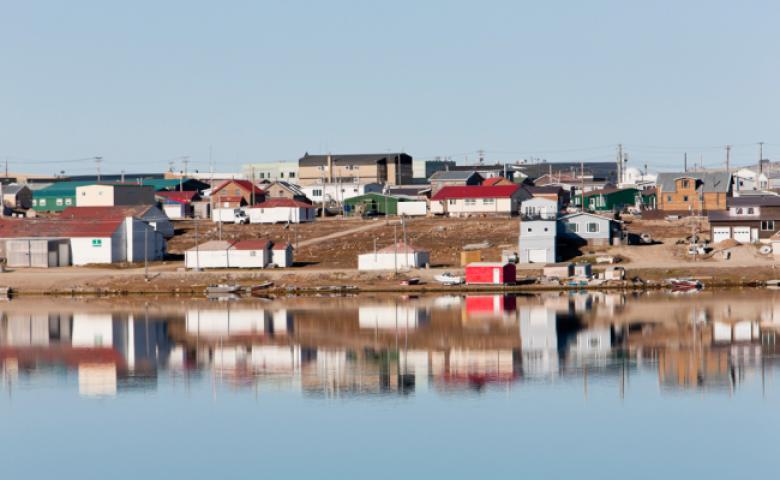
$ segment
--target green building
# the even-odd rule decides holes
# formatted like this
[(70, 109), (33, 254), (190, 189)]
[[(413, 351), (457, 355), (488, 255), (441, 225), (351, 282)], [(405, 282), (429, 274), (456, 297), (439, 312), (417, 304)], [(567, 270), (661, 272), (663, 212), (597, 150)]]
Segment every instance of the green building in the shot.
[(601, 212), (607, 212), (622, 211), (624, 208), (636, 206), (638, 203), (639, 190), (635, 188), (627, 188), (623, 189), (603, 189), (585, 193), (585, 201), (586, 209), (590, 211)]
[(395, 196), (390, 196), (377, 193), (366, 193), (366, 194), (344, 200), (344, 214), (348, 216), (357, 215), (386, 215), (397, 215), (397, 206), (399, 201), (411, 201), (411, 199)]

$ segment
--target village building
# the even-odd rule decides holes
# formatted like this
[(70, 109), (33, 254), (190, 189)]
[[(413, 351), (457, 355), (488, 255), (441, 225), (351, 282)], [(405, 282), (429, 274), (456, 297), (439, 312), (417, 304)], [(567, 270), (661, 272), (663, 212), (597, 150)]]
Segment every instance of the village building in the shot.
[(516, 268), (513, 263), (489, 262), (475, 262), (467, 265), (465, 269), (465, 277), (467, 285), (503, 285), (514, 284), (516, 281)]
[(245, 205), (253, 206), (257, 204), (262, 203), (265, 199), (266, 195), (263, 189), (248, 180), (233, 179), (224, 181), (210, 191), (210, 197), (213, 209), (219, 208), (223, 209), (238, 208)]
[(32, 192), (28, 186), (16, 184), (11, 184), (7, 185), (2, 185), (0, 188), (2, 195), (2, 201), (3, 207), (14, 210), (26, 210), (32, 208)]
[(511, 185), (515, 183), (510, 180), (500, 176), (486, 178), (481, 184), (484, 186)]
[(269, 198), (263, 202), (245, 210), (251, 223), (302, 223), (316, 220), (316, 207), (311, 204), (287, 198)]
[(227, 267), (244, 268), (263, 268), (273, 261), (271, 252), (272, 242), (265, 239), (254, 239), (252, 240), (244, 240), (233, 243), (227, 251)]
[(306, 154), (298, 160), (299, 185), (303, 186), (338, 183), (374, 183), (394, 185), (401, 185), (411, 183), (413, 178), (412, 157), (405, 153), (399, 152), (379, 154), (350, 154), (312, 155)]
[(473, 164), (471, 165), (463, 165), (451, 167), (448, 171), (458, 171), (467, 172), (472, 171), (476, 172), (484, 179), (496, 177), (503, 177), (512, 180), (514, 172), (508, 164), (503, 164), (499, 163), (493, 164), (480, 163)]
[(577, 212), (559, 218), (558, 232), (562, 240), (573, 245), (612, 245), (622, 240), (622, 222), (603, 216), (586, 212)]
[(584, 195), (585, 201), (585, 209), (590, 211), (601, 212), (620, 212), (628, 208), (642, 209), (643, 208), (651, 208), (654, 204), (653, 194), (649, 192), (647, 193), (636, 188), (624, 188), (609, 187), (589, 192)]
[(460, 170), (458, 171), (440, 171), (433, 174), (429, 180), (431, 187), (431, 193), (434, 194), (444, 187), (451, 186), (472, 186), (481, 185), (484, 179), (480, 174), (472, 170), (466, 171)]
[(279, 162), (255, 163), (242, 165), (242, 170), (245, 178), (253, 178), (258, 181), (268, 180), (272, 182), (277, 181), (282, 181), (296, 183), (298, 176), (298, 162), (294, 161), (281, 161)]
[(434, 194), (431, 199), (430, 208), (431, 213), (435, 214), (453, 216), (464, 216), (481, 214), (504, 215), (511, 216), (518, 212), (520, 203), (531, 195), (518, 185), (484, 186), (479, 186), (452, 186), (444, 187)]
[(297, 185), (284, 181), (277, 180), (262, 186), (262, 188), (266, 194), (266, 198), (285, 198), (307, 203), (311, 203), (305, 192)]
[(733, 173), (734, 192), (765, 190), (769, 188), (769, 178), (767, 174), (752, 168), (741, 168)]
[(428, 251), (422, 250), (402, 242), (394, 244), (373, 252), (358, 255), (358, 271), (393, 271), (423, 268), (430, 260), (430, 255)]
[(520, 209), (521, 220), (519, 229), (518, 258), (518, 263), (554, 263), (557, 259), (557, 219), (559, 211), (557, 202), (547, 198), (532, 198), (525, 199), (521, 204)]
[(657, 191), (657, 201), (658, 209), (668, 213), (687, 215), (700, 214), (705, 214), (710, 211), (722, 211), (727, 209), (727, 199), (732, 193), (732, 181), (731, 174), (727, 172), (676, 172), (658, 174)]
[(780, 196), (771, 195), (757, 196), (744, 196), (728, 198), (728, 208), (723, 211), (712, 211), (708, 213), (708, 219), (710, 226), (710, 237), (713, 243), (718, 243), (724, 240), (732, 239), (740, 243), (756, 243), (761, 242), (768, 243), (771, 239), (780, 229)]
[(174, 237), (174, 229), (172, 224), (166, 214), (154, 205), (133, 205), (135, 206), (113, 207), (70, 207), (62, 211), (60, 217), (64, 219), (81, 220), (93, 220), (113, 219), (129, 217), (133, 217), (146, 223), (156, 231), (161, 233), (165, 239)]
[(265, 239), (252, 239), (250, 240), (232, 241), (212, 240), (195, 246), (185, 251), (185, 267), (190, 269), (229, 268), (265, 268), (272, 265), (282, 268), (293, 266), (293, 247), (285, 242), (277, 244)]
[(570, 193), (561, 187), (555, 185), (545, 186), (523, 185), (523, 186), (533, 198), (544, 198), (558, 202), (558, 209), (561, 210), (569, 203), (570, 197)]
[(199, 192), (195, 191), (159, 191), (155, 193), (156, 200), (159, 201), (163, 211), (169, 219), (176, 220), (187, 218), (192, 218), (194, 215), (194, 204), (201, 199)]
[(147, 186), (132, 184), (95, 184), (76, 187), (76, 207), (106, 207), (136, 205), (150, 205), (155, 203), (154, 190), (151, 186)]
[[(556, 178), (560, 179), (564, 177), (574, 178), (581, 175), (586, 178), (599, 179), (605, 183), (610, 183), (614, 184), (619, 182), (617, 162), (611, 161), (609, 162), (548, 162), (530, 163), (510, 164), (509, 167), (516, 175), (534, 183), (536, 185), (548, 184)], [(536, 179), (547, 178), (541, 183)]]
[(36, 267), (41, 268), (71, 264), (75, 265), (104, 264), (143, 261), (145, 257), (149, 260), (158, 260), (163, 258), (166, 247), (164, 237), (141, 220), (129, 216), (123, 217), (80, 219), (51, 218), (47, 219), (12, 219), (0, 221), (0, 244), (3, 250), (0, 254), (7, 259), (9, 265)]
[(425, 215), (427, 208), (427, 202), (423, 201), (422, 202), (400, 196), (382, 194), (378, 193), (368, 193), (343, 201), (344, 215), (350, 216), (398, 215), (401, 204), (408, 203), (422, 204), (423, 208), (423, 215)]
[(308, 185), (302, 186), (301, 189), (305, 194), (314, 204), (330, 206), (338, 205), (352, 198), (369, 193), (383, 193), (383, 186), (378, 183), (364, 183), (346, 182), (344, 183), (315, 183)]
[(421, 184), (417, 185), (408, 185), (386, 186), (383, 191), (386, 195), (410, 198), (417, 200), (426, 200), (430, 198), (431, 192), (431, 185), (427, 184)]

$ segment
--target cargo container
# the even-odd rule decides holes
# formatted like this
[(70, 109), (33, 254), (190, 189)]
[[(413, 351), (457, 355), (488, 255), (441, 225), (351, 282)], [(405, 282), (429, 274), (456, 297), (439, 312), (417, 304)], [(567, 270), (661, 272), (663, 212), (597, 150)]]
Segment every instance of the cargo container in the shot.
[(477, 262), (466, 265), (466, 283), (470, 285), (503, 285), (516, 283), (516, 270), (515, 265), (511, 263), (489, 262)]

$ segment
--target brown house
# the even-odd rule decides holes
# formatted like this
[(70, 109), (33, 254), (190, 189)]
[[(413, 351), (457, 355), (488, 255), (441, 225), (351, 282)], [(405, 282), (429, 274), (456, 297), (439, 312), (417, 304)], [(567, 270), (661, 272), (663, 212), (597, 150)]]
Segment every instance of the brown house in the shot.
[(274, 181), (262, 186), (267, 198), (286, 198), (307, 203), (311, 203), (311, 202), (303, 191), (296, 185), (283, 181)]
[(261, 188), (255, 185), (251, 181), (245, 180), (234, 180), (226, 180), (216, 187), (211, 193), (211, 198), (214, 205), (225, 205), (223, 208), (237, 207), (243, 205), (252, 205), (262, 203), (265, 199), (266, 194)]
[(712, 211), (725, 211), (727, 207), (727, 199), (732, 195), (732, 178), (729, 172), (682, 172), (680, 173), (659, 173), (657, 181), (657, 208), (663, 212), (688, 215), (692, 214), (705, 213)]
[(327, 183), (377, 183), (391, 185), (403, 185), (411, 183), (413, 175), (412, 168), (412, 157), (404, 153), (399, 152), (382, 154), (314, 155), (305, 154), (298, 162), (298, 176), (300, 185), (305, 186)]
[(780, 196), (768, 195), (751, 195), (749, 196), (733, 197), (728, 200), (728, 209), (724, 211), (711, 211), (708, 215), (710, 226), (711, 239), (715, 244), (729, 238), (741, 243), (749, 243), (768, 242), (773, 235), (780, 231)]

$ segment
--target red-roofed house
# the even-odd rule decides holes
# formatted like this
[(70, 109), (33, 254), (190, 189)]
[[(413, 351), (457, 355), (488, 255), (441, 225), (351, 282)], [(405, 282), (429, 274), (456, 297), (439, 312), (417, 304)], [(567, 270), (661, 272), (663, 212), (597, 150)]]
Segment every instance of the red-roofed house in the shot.
[(255, 185), (249, 180), (238, 180), (234, 179), (223, 182), (212, 190), (211, 195), (213, 208), (237, 208), (243, 205), (255, 205), (261, 203), (265, 200), (266, 194), (259, 186)]
[(271, 262), (271, 251), (272, 241), (265, 239), (254, 239), (250, 240), (244, 240), (236, 242), (228, 249), (228, 265), (232, 267), (245, 268), (263, 268)]
[(0, 221), (0, 246), (3, 250), (0, 254), (7, 259), (9, 266), (22, 267), (48, 267), (53, 266), (99, 264), (143, 261), (145, 252), (149, 260), (161, 259), (165, 252), (165, 241), (161, 233), (155, 231), (147, 223), (132, 216), (108, 216), (88, 218), (11, 219)]
[(167, 215), (161, 210), (153, 205), (130, 205), (128, 206), (113, 206), (67, 207), (61, 212), (60, 217), (64, 219), (82, 220), (115, 219), (123, 219), (127, 217), (133, 217), (146, 223), (156, 231), (160, 232), (165, 238), (172, 238), (174, 234), (174, 229)]
[(474, 186), (450, 186), (444, 187), (432, 195), (430, 205), (431, 213), (436, 214), (454, 216), (465, 216), (479, 214), (515, 215), (518, 211), (520, 203), (531, 195), (525, 189), (513, 184), (514, 185)]
[(313, 205), (289, 198), (269, 198), (269, 199), (253, 208), (248, 208), (247, 213), (249, 217), (250, 223), (301, 223), (315, 220), (316, 214), (316, 209)]
[(484, 180), (481, 185), (484, 186), (513, 185), (515, 184), (512, 181), (506, 178), (499, 176), (491, 177)]
[(194, 209), (193, 202), (200, 200), (200, 195), (198, 191), (161, 191), (155, 193), (156, 198), (161, 204), (163, 212), (171, 219), (179, 219), (192, 217), (194, 213)]
[(293, 246), (289, 243), (281, 242), (274, 245), (272, 251), (272, 262), (276, 267), (283, 268), (292, 267), (294, 263), (293, 256)]
[(358, 271), (386, 270), (406, 270), (414, 268), (423, 268), (430, 260), (430, 256), (428, 251), (422, 250), (399, 241), (397, 244), (390, 245), (375, 252), (366, 253), (358, 256)]

